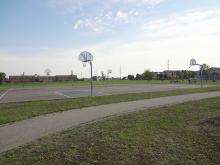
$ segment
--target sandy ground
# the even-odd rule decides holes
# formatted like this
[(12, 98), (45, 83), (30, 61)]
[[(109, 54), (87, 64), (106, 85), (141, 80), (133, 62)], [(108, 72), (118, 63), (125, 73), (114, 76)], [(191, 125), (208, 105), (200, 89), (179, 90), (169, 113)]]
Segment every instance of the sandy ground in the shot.
[(220, 96), (220, 92), (210, 92), (208, 93), (200, 93), (166, 97), (150, 99), (128, 102), (118, 103), (93, 107), (78, 109), (71, 110), (59, 113), (55, 113), (46, 115), (45, 116), (41, 116), (34, 118), (0, 126), (0, 152), (3, 152), (25, 144), (32, 141), (40, 138), (47, 135), (61, 131), (66, 129), (75, 127), (81, 124), (104, 118), (110, 116), (133, 112), (140, 110), (163, 106), (170, 105), (187, 102), (189, 101), (215, 97)]

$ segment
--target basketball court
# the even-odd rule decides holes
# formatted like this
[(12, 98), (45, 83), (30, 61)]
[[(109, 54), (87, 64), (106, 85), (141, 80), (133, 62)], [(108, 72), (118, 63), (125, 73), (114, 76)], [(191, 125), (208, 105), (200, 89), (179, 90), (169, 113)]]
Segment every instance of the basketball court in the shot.
[[(50, 88), (18, 89), (10, 89), (2, 93), (0, 93), (0, 103), (17, 102), (29, 101), (38, 100), (47, 100), (58, 99), (73, 98), (86, 97), (90, 96), (90, 87), (50, 87)], [(200, 86), (201, 85), (197, 85), (175, 84), (164, 84), (146, 85), (140, 84), (142, 85), (121, 85), (99, 86), (95, 86), (94, 88), (93, 95), (96, 96), (100, 96), (116, 94), (134, 93), (149, 92), (164, 91), (168, 91), (178, 89), (195, 88), (199, 88)], [(207, 87), (209, 86), (204, 86)]]

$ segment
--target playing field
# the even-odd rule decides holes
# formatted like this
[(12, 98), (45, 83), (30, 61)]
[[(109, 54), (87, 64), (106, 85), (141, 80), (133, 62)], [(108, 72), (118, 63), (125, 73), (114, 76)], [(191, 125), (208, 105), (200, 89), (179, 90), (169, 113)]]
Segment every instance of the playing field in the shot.
[[(1, 93), (0, 94), (0, 103), (15, 102), (29, 101), (36, 100), (48, 100), (55, 99), (72, 98), (85, 97), (90, 96), (90, 87), (88, 86), (83, 87), (71, 86), (73, 87), (70, 86), (66, 87), (49, 87), (35, 88), (31, 88), (21, 89), (23, 88), (15, 89), (9, 89)], [(132, 84), (122, 85), (117, 84), (119, 85), (113, 85), (95, 86), (94, 89), (94, 96), (100, 96), (116, 94), (133, 93), (146, 92), (167, 91), (178, 89), (194, 88), (198, 88), (201, 86), (197, 85), (177, 84)], [(208, 87), (207, 85), (204, 87)]]

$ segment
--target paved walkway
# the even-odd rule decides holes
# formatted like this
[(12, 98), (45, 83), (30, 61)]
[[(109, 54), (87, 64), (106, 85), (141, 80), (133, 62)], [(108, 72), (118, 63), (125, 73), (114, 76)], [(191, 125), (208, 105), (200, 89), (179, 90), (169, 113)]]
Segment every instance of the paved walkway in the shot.
[(191, 94), (176, 96), (165, 97), (159, 98), (142, 100), (129, 102), (118, 103), (93, 107), (78, 109), (71, 110), (59, 113), (50, 114), (18, 122), (0, 127), (0, 153), (16, 147), (32, 141), (47, 135), (54, 133), (85, 123), (100, 119), (105, 117), (119, 114), (132, 112), (145, 109), (170, 105), (187, 102), (189, 101), (210, 98), (220, 96), (220, 91), (218, 92), (201, 93), (195, 94)]

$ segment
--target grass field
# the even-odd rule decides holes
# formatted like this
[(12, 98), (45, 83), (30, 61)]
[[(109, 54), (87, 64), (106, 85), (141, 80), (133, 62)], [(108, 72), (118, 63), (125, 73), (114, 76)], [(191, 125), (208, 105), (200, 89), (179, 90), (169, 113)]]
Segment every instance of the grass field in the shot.
[(154, 165), (161, 164), (205, 164), (215, 165), (220, 164), (220, 98), (214, 98), (205, 100), (191, 102), (173, 106), (138, 112), (117, 117), (110, 118), (106, 120), (93, 123), (69, 130), (50, 136), (41, 139), (19, 148), (0, 154), (0, 164), (62, 164), (121, 164), (150, 164)]
[[(42, 83), (38, 82), (28, 83), (12, 83), (4, 84), (0, 85), (0, 90), (2, 89), (19, 88), (26, 88), (43, 87), (55, 87), (72, 86), (88, 86), (90, 85), (90, 81), (74, 81), (70, 82), (52, 82)], [(94, 81), (94, 85), (106, 85), (123, 84), (167, 84), (170, 82), (167, 80), (162, 81), (160, 80), (143, 80), (139, 81), (135, 80), (107, 80), (105, 81)]]
[(92, 97), (94, 98), (88, 97), (83, 98), (67, 99), (58, 100), (42, 101), (21, 102), (17, 103), (10, 103), (0, 104), (0, 125), (8, 123), (26, 119), (42, 115), (50, 113), (63, 111), (72, 109), (76, 109), (86, 107), (107, 104), (132, 101), (138, 100), (154, 98), (161, 97), (186, 94), (193, 93), (203, 92), (220, 91), (220, 87), (209, 87), (211, 88), (207, 88), (199, 89), (201, 88), (191, 89), (180, 89), (172, 91), (158, 92), (137, 93), (127, 94), (114, 95), (104, 96)]
[[(28, 88), (47, 87), (54, 87), (73, 86), (88, 86), (90, 85), (90, 81), (75, 81), (71, 82), (57, 82), (39, 83), (40, 82), (32, 83), (14, 83), (4, 84), (0, 85), (0, 90), (4, 90), (12, 88)], [(94, 81), (94, 85), (106, 85), (123, 84), (168, 84), (171, 82), (168, 80), (130, 80), (107, 80), (105, 81)], [(212, 85), (220, 85), (220, 81), (216, 82), (212, 82), (210, 81), (206, 83)], [(188, 83), (188, 81), (183, 81), (185, 82), (180, 81), (179, 83), (181, 84), (184, 83)], [(199, 80), (196, 84), (200, 84)], [(206, 84), (205, 81), (204, 84)]]

